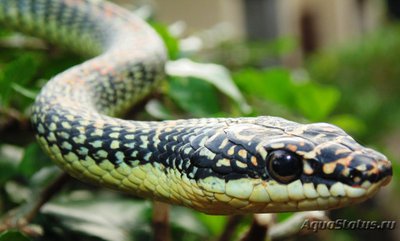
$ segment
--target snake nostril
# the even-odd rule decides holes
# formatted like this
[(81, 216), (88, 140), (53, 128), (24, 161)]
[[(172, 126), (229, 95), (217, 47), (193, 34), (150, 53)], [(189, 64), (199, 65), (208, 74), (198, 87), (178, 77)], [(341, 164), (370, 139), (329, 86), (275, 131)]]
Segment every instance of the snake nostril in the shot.
[(354, 168), (351, 168), (349, 171), (347, 178), (349, 183), (356, 184), (360, 184), (362, 182), (363, 178), (363, 173), (360, 171)]

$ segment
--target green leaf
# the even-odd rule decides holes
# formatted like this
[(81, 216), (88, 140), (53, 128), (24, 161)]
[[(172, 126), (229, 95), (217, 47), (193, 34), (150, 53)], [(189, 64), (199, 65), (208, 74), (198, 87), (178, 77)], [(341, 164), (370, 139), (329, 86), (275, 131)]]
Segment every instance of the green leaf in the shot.
[(277, 223), (279, 223), (283, 222), (291, 217), (292, 217), (293, 213), (294, 212), (284, 212), (282, 213), (277, 213), (276, 217), (277, 221)]
[(347, 114), (342, 114), (344, 115), (337, 115), (330, 118), (329, 122), (338, 126), (345, 130), (347, 132), (353, 135), (357, 135), (359, 136), (365, 134), (368, 130), (368, 129), (365, 123), (360, 119), (355, 116)]
[(319, 121), (324, 119), (330, 114), (337, 104), (340, 98), (340, 92), (336, 89), (332, 87), (317, 85), (309, 82), (298, 86), (294, 94), (296, 101), (296, 105), (301, 113), (307, 118), (312, 121)]
[(197, 117), (207, 116), (218, 113), (220, 109), (218, 105), (218, 100), (216, 92), (212, 85), (197, 78), (193, 78), (171, 77), (169, 82), (169, 86), (168, 95), (184, 110), (193, 115)]
[(175, 61), (169, 61), (166, 68), (167, 74), (174, 77), (188, 78), (192, 77), (201, 80), (209, 82), (213, 85), (220, 91), (229, 97), (237, 103), (243, 113), (248, 114), (251, 110), (250, 106), (249, 106), (241, 93), (233, 81), (228, 70), (224, 67), (220, 65), (215, 64), (211, 64), (197, 63), (192, 61), (188, 59), (182, 59)]
[(25, 152), (21, 162), (19, 166), (19, 170), (21, 174), (28, 178), (30, 178), (42, 168), (46, 166), (52, 165), (52, 163), (49, 157), (43, 152), (41, 148), (37, 143), (32, 143), (34, 144), (31, 144), (25, 148)]
[(30, 241), (30, 239), (25, 236), (21, 233), (17, 231), (14, 231), (10, 230), (12, 231), (7, 231), (0, 234), (0, 241)]
[(157, 22), (150, 22), (151, 25), (157, 32), (161, 37), (163, 40), (167, 48), (168, 52), (169, 59), (177, 59), (180, 51), (179, 48), (179, 44), (178, 39), (171, 35), (171, 34), (168, 29), (168, 27)]
[(265, 70), (247, 69), (237, 72), (234, 76), (235, 80), (242, 89), (251, 94), (279, 104), (299, 113), (310, 120), (315, 121), (320, 121), (327, 117), (333, 110), (339, 101), (340, 95), (339, 91), (335, 88), (328, 86), (319, 85), (308, 80), (297, 83), (293, 80), (292, 76), (289, 70), (282, 68), (273, 68)]
[(214, 215), (212, 216), (205, 214), (199, 212), (199, 213), (196, 214), (198, 219), (202, 222), (209, 231), (211, 233), (215, 236), (216, 236), (222, 233), (223, 229), (224, 229), (227, 222), (227, 217), (225, 216), (218, 216)]
[(290, 77), (290, 73), (288, 70), (281, 68), (273, 68), (265, 70), (247, 69), (234, 73), (234, 78), (239, 87), (244, 90), (248, 93), (286, 106), (293, 106), (293, 84)]
[(37, 55), (29, 54), (24, 54), (12, 62), (4, 66), (0, 73), (0, 85), (2, 87), (0, 91), (0, 97), (3, 105), (7, 106), (12, 96), (12, 87), (14, 83), (18, 83), (19, 85), (24, 86), (30, 81), (32, 80), (38, 69), (40, 61)]
[(36, 96), (37, 96), (38, 92), (34, 91), (24, 87), (19, 84), (15, 83), (12, 83), (11, 87), (18, 93), (32, 100), (35, 100)]

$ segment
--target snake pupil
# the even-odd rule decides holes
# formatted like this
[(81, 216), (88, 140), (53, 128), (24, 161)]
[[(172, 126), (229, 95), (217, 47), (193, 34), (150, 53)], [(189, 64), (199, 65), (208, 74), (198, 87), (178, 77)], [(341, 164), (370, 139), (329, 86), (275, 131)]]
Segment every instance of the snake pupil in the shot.
[(302, 171), (302, 162), (300, 157), (294, 153), (283, 150), (278, 150), (270, 153), (267, 160), (267, 164), (268, 170), (272, 177), (277, 181), (283, 183), (287, 183), (292, 181), (298, 178)]

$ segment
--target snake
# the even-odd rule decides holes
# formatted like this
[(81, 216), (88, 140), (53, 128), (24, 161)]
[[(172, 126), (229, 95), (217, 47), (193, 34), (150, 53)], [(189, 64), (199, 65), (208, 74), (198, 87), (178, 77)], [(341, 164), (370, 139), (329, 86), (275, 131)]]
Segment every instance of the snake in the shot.
[(80, 180), (131, 194), (138, 197), (184, 206), (209, 214), (220, 215), (334, 209), (363, 201), (371, 197), (382, 187), (390, 182), (392, 174), (391, 163), (386, 156), (357, 142), (338, 126), (325, 123), (299, 123), (272, 116), (228, 118), (201, 118), (155, 121), (126, 120), (118, 118), (155, 90), (166, 77), (165, 65), (168, 58), (166, 48), (161, 38), (150, 25), (130, 11), (109, 2), (97, 0), (0, 0), (0, 22), (10, 28), (45, 39), (88, 58), (83, 63), (74, 66), (51, 78), (40, 91), (31, 109), (31, 120), (36, 137), (42, 148), (55, 163), (72, 176)]

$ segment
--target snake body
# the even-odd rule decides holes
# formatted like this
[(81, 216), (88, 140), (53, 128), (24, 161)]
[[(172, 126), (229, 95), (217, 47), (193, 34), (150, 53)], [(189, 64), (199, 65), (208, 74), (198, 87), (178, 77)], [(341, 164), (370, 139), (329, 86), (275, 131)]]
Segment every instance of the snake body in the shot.
[(32, 108), (32, 121), (39, 143), (52, 159), (67, 172), (78, 179), (130, 193), (142, 197), (190, 207), (211, 214), (231, 214), (236, 213), (294, 211), (337, 208), (369, 198), (383, 185), (389, 182), (391, 174), (391, 164), (384, 155), (360, 145), (338, 127), (323, 123), (301, 124), (275, 117), (235, 118), (213, 118), (160, 121), (129, 121), (113, 117), (121, 114), (146, 95), (164, 78), (164, 66), (166, 59), (165, 47), (155, 31), (144, 22), (126, 10), (107, 2), (91, 0), (0, 0), (0, 22), (6, 25), (62, 45), (76, 52), (93, 58), (56, 76), (45, 85)]

